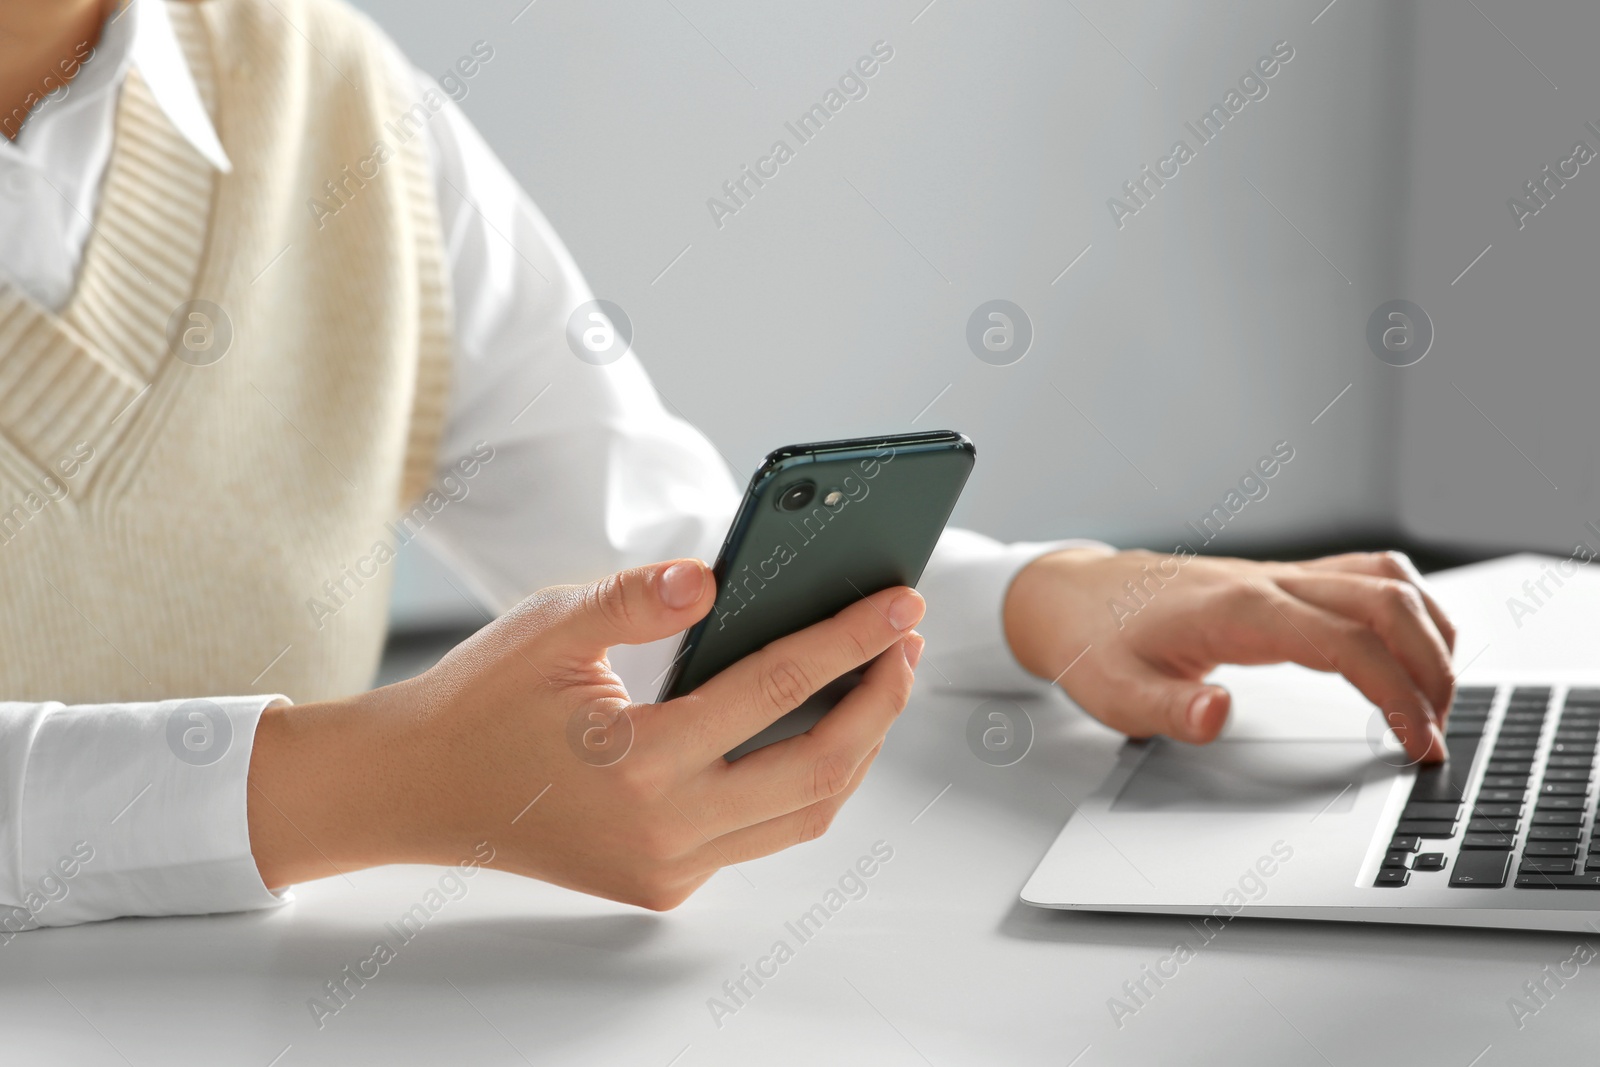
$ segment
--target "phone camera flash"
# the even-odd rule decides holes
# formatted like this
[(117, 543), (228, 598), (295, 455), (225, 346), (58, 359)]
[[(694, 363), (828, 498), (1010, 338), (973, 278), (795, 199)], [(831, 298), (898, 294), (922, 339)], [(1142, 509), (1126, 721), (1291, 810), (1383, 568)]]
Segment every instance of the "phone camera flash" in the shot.
[(836, 508), (842, 504), (844, 500), (844, 494), (837, 488), (826, 493), (823, 499), (824, 505), (830, 508)]

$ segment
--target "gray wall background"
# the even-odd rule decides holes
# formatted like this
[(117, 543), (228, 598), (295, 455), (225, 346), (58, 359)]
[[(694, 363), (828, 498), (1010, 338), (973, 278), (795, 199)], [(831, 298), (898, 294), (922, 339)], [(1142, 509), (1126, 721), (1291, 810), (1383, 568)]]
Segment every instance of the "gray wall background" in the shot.
[[(777, 0), (738, 4), (699, 0), (361, 1), (421, 68), (440, 74), (481, 39), (496, 52), (461, 104), (567, 241), (597, 293), (629, 311), (639, 350), (666, 399), (710, 436), (743, 476), (775, 444), (935, 425), (965, 430), (979, 444), (980, 462), (956, 521), (1004, 538), (1082, 535), (1168, 548), (1279, 440), (1296, 456), (1211, 547), (1235, 552), (1284, 541), (1409, 534), (1458, 545), (1558, 547), (1575, 537), (1595, 493), (1587, 414), (1594, 320), (1584, 299), (1600, 165), (1585, 170), (1524, 233), (1515, 233), (1503, 200), (1580, 135), (1597, 76), (1586, 54), (1599, 16), (1574, 4), (1305, 2), (1184, 3)], [(720, 230), (705, 203), (786, 130), (880, 39), (895, 57)], [(1187, 131), (1281, 40), (1295, 57), (1120, 230), (1106, 203)], [(1369, 313), (1397, 296), (1430, 308), (1439, 338), (1424, 362), (1400, 370), (1377, 361), (1364, 340)], [(981, 363), (965, 342), (968, 315), (994, 297), (1021, 305), (1036, 331), (1028, 356), (1007, 368)], [(397, 589), (397, 618), (407, 622), (460, 599), (412, 559)], [(1489, 242), (1496, 245), (1455, 287), (1448, 282)], [(1562, 488), (1553, 491), (1519, 447)]]
[[(1583, 528), (1600, 517), (1596, 472), (1595, 408), (1600, 394), (1600, 347), (1597, 343), (1596, 252), (1600, 238), (1600, 160), (1590, 163), (1520, 230), (1507, 202), (1547, 166), (1567, 157), (1578, 139), (1600, 152), (1600, 135), (1585, 128), (1586, 121), (1600, 127), (1600, 75), (1592, 50), (1600, 35), (1600, 7), (1580, 3), (1484, 4), (1482, 13), (1435, 0), (1421, 6), (1416, 56), (1415, 129), (1405, 227), (1406, 278), (1438, 326), (1437, 352), (1403, 374), (1405, 419), (1396, 427), (1403, 496), (1399, 516), (1408, 533), (1429, 540), (1494, 548), (1530, 545), (1569, 555), (1579, 539), (1600, 551), (1600, 536)], [(1459, 272), (1481, 253), (1484, 257), (1454, 285)]]

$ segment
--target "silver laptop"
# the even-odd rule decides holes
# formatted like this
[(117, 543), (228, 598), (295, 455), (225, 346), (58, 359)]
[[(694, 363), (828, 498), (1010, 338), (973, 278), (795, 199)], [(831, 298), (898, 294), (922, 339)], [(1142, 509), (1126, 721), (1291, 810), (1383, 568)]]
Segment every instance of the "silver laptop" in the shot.
[(1264, 687), (1257, 678), (1234, 688), (1240, 723), (1212, 745), (1196, 747), (1161, 739), (1126, 744), (1111, 774), (1093, 794), (1076, 801), (1073, 815), (1021, 893), (1024, 902), (1048, 908), (1197, 915), (1211, 931), (1237, 916), (1589, 931), (1600, 929), (1600, 836), (1595, 833), (1597, 739), (1600, 735), (1600, 677), (1563, 682), (1510, 680), (1460, 686), (1446, 729), (1450, 759), (1444, 766), (1412, 765), (1373, 710), (1293, 667)]

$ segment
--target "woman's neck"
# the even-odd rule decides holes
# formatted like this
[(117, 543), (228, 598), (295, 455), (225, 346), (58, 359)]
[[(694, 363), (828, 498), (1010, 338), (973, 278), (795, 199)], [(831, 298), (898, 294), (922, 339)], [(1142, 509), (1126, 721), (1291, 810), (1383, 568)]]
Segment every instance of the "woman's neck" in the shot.
[(39, 102), (68, 83), (98, 41), (103, 24), (117, 3), (111, 0), (0, 0), (0, 133), (14, 141), (26, 119)]

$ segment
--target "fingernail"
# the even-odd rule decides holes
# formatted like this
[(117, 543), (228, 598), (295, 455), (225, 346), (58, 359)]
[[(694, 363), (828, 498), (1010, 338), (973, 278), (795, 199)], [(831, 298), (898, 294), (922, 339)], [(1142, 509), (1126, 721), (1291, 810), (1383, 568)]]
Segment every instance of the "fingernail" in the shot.
[(896, 598), (891, 604), (888, 611), (888, 618), (892, 626), (898, 630), (908, 630), (923, 618), (924, 602), (922, 597), (913, 590)]
[(925, 645), (925, 639), (914, 631), (904, 642), (905, 655), (908, 665), (915, 670), (921, 658)]
[(696, 603), (701, 597), (705, 582), (705, 566), (697, 560), (687, 560), (674, 563), (660, 575), (660, 595), (664, 604), (670, 609), (681, 609)]
[(1208, 690), (1201, 690), (1191, 701), (1186, 712), (1186, 724), (1190, 736), (1197, 736), (1201, 734), (1205, 718), (1212, 699), (1212, 693)]

